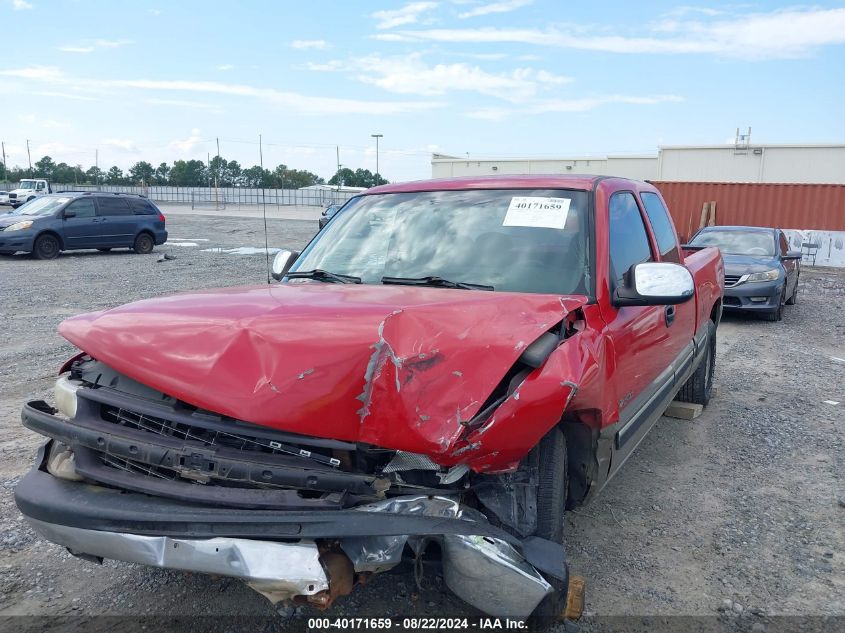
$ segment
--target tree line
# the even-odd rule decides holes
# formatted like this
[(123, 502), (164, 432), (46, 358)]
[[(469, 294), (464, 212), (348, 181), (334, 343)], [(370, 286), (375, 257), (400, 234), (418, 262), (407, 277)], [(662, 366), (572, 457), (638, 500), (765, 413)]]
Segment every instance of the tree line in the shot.
[[(292, 169), (282, 163), (272, 170), (256, 165), (245, 169), (236, 161), (216, 156), (207, 163), (199, 160), (177, 160), (171, 165), (163, 161), (156, 167), (146, 161), (138, 161), (125, 172), (115, 165), (106, 170), (93, 166), (84, 171), (81, 165), (72, 166), (63, 162), (57, 163), (48, 155), (33, 163), (32, 169), (17, 166), (6, 169), (0, 162), (1, 173), (0, 180), (16, 182), (23, 178), (45, 178), (55, 183), (66, 184), (91, 185), (97, 184), (146, 186), (161, 185), (196, 187), (205, 186), (294, 189), (326, 183), (323, 178), (307, 170)], [(327, 184), (360, 187), (370, 187), (388, 182), (379, 174), (374, 174), (367, 169), (355, 169), (343, 168), (334, 174)]]

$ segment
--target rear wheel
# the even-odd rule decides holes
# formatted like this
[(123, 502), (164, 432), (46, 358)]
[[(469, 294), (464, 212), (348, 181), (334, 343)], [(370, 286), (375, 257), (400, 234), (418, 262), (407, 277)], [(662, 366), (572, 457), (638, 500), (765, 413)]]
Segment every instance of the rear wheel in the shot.
[(793, 292), (789, 299), (786, 301), (786, 305), (795, 305), (797, 301), (798, 287), (798, 283), (801, 275), (797, 275)]
[(135, 238), (133, 249), (137, 254), (148, 254), (152, 252), (154, 247), (154, 242), (152, 237), (147, 233), (141, 233)]
[(676, 396), (678, 400), (706, 406), (709, 402), (712, 393), (713, 379), (715, 371), (716, 343), (716, 327), (712, 320), (706, 324), (707, 331), (705, 345), (705, 356), (693, 374), (681, 388)]
[[(537, 523), (536, 536), (558, 543), (563, 543), (564, 533), (564, 512), (566, 507), (568, 492), (568, 469), (566, 439), (559, 426), (555, 426), (542, 440), (534, 450), (537, 454), (538, 476), (537, 501)], [(568, 584), (555, 578), (546, 578), (555, 591), (546, 597), (535, 609), (534, 615), (541, 618), (557, 618), (562, 614), (566, 606)]]
[(35, 258), (43, 260), (48, 260), (56, 258), (60, 251), (60, 244), (58, 240), (54, 235), (49, 234), (45, 234), (38, 237), (35, 241), (32, 253)]

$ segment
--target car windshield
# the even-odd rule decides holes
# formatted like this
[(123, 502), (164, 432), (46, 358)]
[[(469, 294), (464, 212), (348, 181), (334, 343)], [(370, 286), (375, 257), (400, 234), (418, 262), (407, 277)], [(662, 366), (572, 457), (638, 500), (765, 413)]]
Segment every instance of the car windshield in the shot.
[(702, 232), (689, 243), (694, 246), (714, 246), (719, 248), (722, 253), (727, 254), (764, 256), (773, 257), (775, 253), (774, 248), (774, 238), (770, 231), (713, 230)]
[(68, 202), (71, 198), (63, 197), (51, 197), (45, 196), (30, 201), (21, 206), (14, 212), (16, 215), (35, 216), (47, 216), (51, 215), (63, 205)]
[(21, 181), (19, 184), (19, 189), (35, 189), (36, 187), (36, 182), (34, 181)]
[(587, 213), (588, 195), (582, 191), (552, 190), (462, 190), (371, 195), (354, 198), (301, 255), (293, 267), (295, 271), (321, 270), (357, 277), (365, 284), (381, 284), (384, 277), (413, 278), (435, 277), (451, 281), (492, 287), (498, 291), (563, 294), (591, 294)]

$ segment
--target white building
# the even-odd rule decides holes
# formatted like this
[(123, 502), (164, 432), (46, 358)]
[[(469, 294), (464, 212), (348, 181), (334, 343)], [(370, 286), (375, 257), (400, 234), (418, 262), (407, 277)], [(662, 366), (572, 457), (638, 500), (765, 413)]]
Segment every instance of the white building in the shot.
[(572, 173), (621, 176), (642, 180), (694, 182), (818, 183), (845, 184), (845, 144), (826, 144), (772, 145), (738, 143), (733, 145), (689, 146), (661, 146), (655, 155), (615, 155), (584, 157), (534, 158), (483, 158), (450, 156), (439, 154), (432, 155), (432, 177), (436, 178), (461, 176)]

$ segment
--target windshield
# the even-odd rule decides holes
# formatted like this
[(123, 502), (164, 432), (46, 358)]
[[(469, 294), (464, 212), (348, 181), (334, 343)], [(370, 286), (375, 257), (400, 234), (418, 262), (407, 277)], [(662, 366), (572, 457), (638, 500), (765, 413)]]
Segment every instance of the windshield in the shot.
[(18, 188), (21, 189), (35, 189), (36, 187), (36, 182), (34, 181), (21, 181)]
[(696, 246), (717, 246), (723, 254), (750, 255), (774, 257), (775, 251), (774, 239), (772, 233), (767, 231), (714, 230), (701, 232), (689, 244)]
[(71, 199), (64, 197), (41, 197), (30, 201), (22, 205), (14, 212), (16, 215), (35, 216), (47, 216), (51, 215), (63, 205)]
[(303, 253), (292, 269), (298, 271), (322, 270), (361, 278), (363, 283), (380, 284), (383, 277), (419, 278), (432, 276), (458, 282), (490, 286), (499, 291), (562, 294), (590, 294), (587, 219), (588, 196), (586, 192), (559, 190), (475, 190), (398, 193), (363, 196), (352, 200)]

